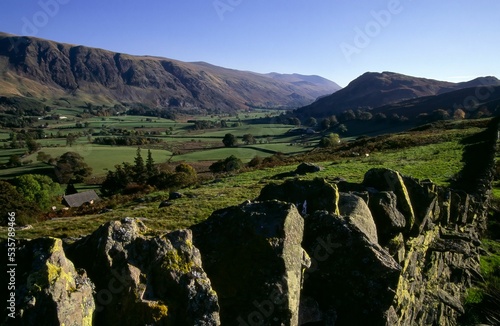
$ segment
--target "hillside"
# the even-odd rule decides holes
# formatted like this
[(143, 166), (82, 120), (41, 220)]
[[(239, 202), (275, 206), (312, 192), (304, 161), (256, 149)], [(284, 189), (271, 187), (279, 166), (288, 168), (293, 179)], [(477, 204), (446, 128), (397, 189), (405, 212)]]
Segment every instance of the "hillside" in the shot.
[(71, 97), (77, 100), (99, 104), (129, 103), (138, 102), (149, 105), (178, 108), (198, 108), (214, 111), (218, 109), (225, 112), (248, 108), (248, 106), (289, 108), (295, 108), (309, 104), (322, 95), (330, 94), (339, 89), (338, 85), (321, 77), (295, 75), (291, 78), (277, 74), (268, 75), (222, 68), (202, 62), (190, 63), (165, 58), (145, 56), (135, 56), (82, 46), (64, 44), (32, 37), (21, 37), (0, 33), (0, 96), (24, 96), (44, 99), (57, 99), (61, 97)]
[[(324, 97), (313, 103), (297, 110), (296, 114), (301, 117), (315, 116), (316, 117), (325, 117), (331, 115), (338, 114), (348, 109), (367, 108), (377, 108), (382, 106), (420, 97), (431, 96), (437, 95), (461, 89), (487, 85), (500, 86), (500, 80), (494, 77), (481, 77), (467, 82), (459, 83), (455, 83), (415, 77), (389, 72), (376, 73), (372, 72), (367, 72), (356, 79), (343, 89), (329, 96)], [(463, 102), (463, 97), (459, 102)]]
[(454, 110), (460, 108), (468, 112), (474, 111), (480, 108), (486, 109), (491, 113), (496, 113), (500, 106), (500, 86), (483, 87), (483, 89), (478, 97), (477, 87), (471, 87), (457, 90), (437, 95), (421, 97), (403, 101), (397, 103), (385, 105), (374, 109), (372, 112), (374, 114), (378, 113), (403, 115), (411, 119), (423, 113), (430, 113), (438, 109), (449, 110)]

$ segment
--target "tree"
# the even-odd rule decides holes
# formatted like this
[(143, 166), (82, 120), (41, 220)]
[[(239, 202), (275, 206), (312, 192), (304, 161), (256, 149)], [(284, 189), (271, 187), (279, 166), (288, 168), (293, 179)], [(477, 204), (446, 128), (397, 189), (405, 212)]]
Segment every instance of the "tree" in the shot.
[(465, 111), (461, 109), (457, 109), (454, 113), (454, 119), (458, 120), (462, 120), (465, 119), (466, 115)]
[(242, 161), (240, 159), (233, 155), (232, 155), (223, 160), (220, 160), (212, 164), (209, 168), (212, 173), (216, 173), (227, 172), (236, 171), (242, 169), (244, 165)]
[(29, 137), (28, 136), (26, 140), (26, 144), (29, 153), (33, 153), (37, 151), (41, 148), (41, 144), (37, 143), (33, 138)]
[(327, 136), (322, 138), (319, 143), (319, 146), (325, 148), (333, 147), (339, 144), (340, 142), (340, 138), (338, 134), (334, 133), (331, 133)]
[(133, 171), (133, 167), (127, 163), (122, 164), (124, 165), (115, 165), (115, 171), (108, 171), (106, 178), (101, 186), (101, 193), (105, 195), (105, 196), (109, 196), (120, 193), (126, 188), (128, 184), (132, 182)]
[(450, 118), (450, 117), (449, 113), (445, 110), (441, 109), (438, 109), (432, 112), (432, 119), (436, 121), (442, 120), (446, 120)]
[(140, 147), (138, 147), (136, 152), (136, 156), (134, 160), (134, 168), (133, 166), (134, 178), (133, 176), (134, 181), (140, 184), (144, 184), (146, 182), (147, 176), (146, 165), (145, 167), (144, 161), (141, 155), (141, 151)]
[(376, 121), (383, 121), (387, 119), (387, 117), (384, 113), (378, 112), (380, 113), (376, 113), (374, 117)]
[(256, 141), (253, 135), (251, 134), (247, 134), (243, 135), (243, 140), (247, 145), (251, 144), (255, 144), (256, 142)]
[(296, 117), (291, 117), (293, 118), (289, 118), (289, 124), (294, 125), (298, 127), (302, 126), (301, 125), (301, 120)]
[[(36, 216), (39, 212), (39, 209), (36, 204), (27, 202), (23, 197), (18, 191), (15, 186), (8, 182), (0, 180), (0, 189), (3, 189), (0, 192), (0, 203), (2, 203), (2, 208), (3, 212), (16, 212), (16, 225), (26, 225), (36, 221)], [(8, 214), (3, 213), (0, 220), (0, 224), (7, 225), (7, 220)]]
[(326, 130), (330, 128), (331, 123), (330, 119), (326, 118), (321, 121), (320, 126), (322, 130)]
[(354, 120), (356, 119), (356, 115), (352, 109), (351, 109), (344, 111), (341, 115), (341, 120), (342, 122)]
[(232, 134), (229, 133), (225, 135), (222, 141), (225, 147), (235, 147), (237, 143), (237, 138)]
[(190, 186), (196, 184), (197, 180), (197, 173), (195, 169), (191, 166), (190, 165), (185, 163), (182, 163), (175, 167), (175, 172), (173, 175), (172, 182), (172, 186), (177, 187), (185, 187)]
[(148, 180), (158, 174), (158, 171), (153, 160), (151, 150), (148, 149), (148, 154), (146, 162), (146, 172)]
[(359, 120), (367, 121), (372, 119), (373, 117), (373, 116), (370, 112), (366, 111), (362, 112), (360, 112), (359, 115)]
[(55, 168), (55, 172), (58, 179), (60, 183), (64, 184), (71, 183), (78, 183), (83, 182), (86, 177), (90, 176), (92, 172), (92, 168), (85, 163), (84, 159), (80, 154), (73, 152), (67, 152), (57, 159)]
[(75, 135), (71, 133), (69, 133), (66, 137), (66, 145), (70, 147), (72, 147), (72, 146), (76, 141), (78, 137)]
[(47, 176), (43, 175), (36, 175), (28, 174), (14, 178), (14, 184), (16, 189), (27, 202), (36, 205), (43, 210), (48, 209), (52, 205), (54, 196), (61, 191), (60, 186)]
[(333, 115), (328, 118), (330, 122), (330, 125), (334, 125), (338, 124), (338, 120), (336, 116), (337, 115)]
[(22, 166), (22, 162), (20, 156), (13, 154), (15, 155), (11, 155), (7, 164), (7, 166), (12, 167), (17, 167)]
[(44, 152), (40, 151), (37, 155), (37, 161), (47, 163), (47, 164), (51, 161), (52, 157), (48, 154)]
[(317, 120), (313, 117), (309, 117), (306, 121), (306, 125), (310, 127), (314, 127), (318, 124)]
[(346, 133), (348, 130), (347, 126), (343, 124), (340, 124), (337, 128), (338, 132), (341, 133)]

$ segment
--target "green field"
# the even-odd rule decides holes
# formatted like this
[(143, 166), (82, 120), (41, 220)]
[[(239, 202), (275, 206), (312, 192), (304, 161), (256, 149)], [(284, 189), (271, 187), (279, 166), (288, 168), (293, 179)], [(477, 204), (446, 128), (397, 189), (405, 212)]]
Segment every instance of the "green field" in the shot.
[[(93, 174), (103, 174), (110, 169), (114, 169), (115, 165), (125, 162), (133, 162), (136, 155), (137, 148), (133, 147), (117, 147), (93, 145), (76, 145), (72, 147), (50, 148), (44, 148), (43, 151), (53, 157), (57, 157), (69, 151), (73, 151), (80, 154), (84, 158), (86, 163), (90, 165), (93, 169)], [(158, 163), (166, 162), (171, 155), (171, 153), (167, 151), (151, 149), (153, 159)], [(36, 161), (36, 154), (27, 157), (28, 160)], [(142, 150), (142, 157), (146, 159), (147, 152)]]
[[(221, 119), (229, 120), (229, 124), (233, 122), (239, 122), (240, 126), (231, 128), (196, 130), (192, 129), (193, 123), (180, 122), (159, 118), (140, 116), (132, 116), (94, 117), (87, 119), (75, 118), (76, 114), (81, 112), (82, 108), (60, 108), (51, 113), (63, 115), (66, 119), (56, 121), (52, 120), (40, 120), (39, 125), (50, 124), (44, 131), (48, 138), (35, 140), (42, 146), (41, 150), (55, 158), (69, 151), (77, 152), (84, 157), (86, 163), (90, 165), (97, 176), (102, 175), (117, 164), (125, 162), (133, 162), (137, 146), (108, 146), (96, 145), (89, 142), (97, 137), (119, 137), (110, 134), (110, 130), (127, 130), (133, 133), (139, 131), (146, 137), (161, 139), (162, 145), (152, 147), (153, 157), (156, 163), (163, 163), (170, 159), (173, 151), (178, 155), (172, 156), (172, 161), (177, 162), (217, 161), (232, 155), (236, 156), (246, 163), (256, 156), (266, 157), (279, 152), (290, 155), (309, 151), (312, 147), (307, 147), (300, 145), (289, 146), (290, 144), (301, 140), (300, 136), (287, 134), (295, 126), (274, 124), (264, 125), (247, 124), (246, 120), (262, 117), (270, 113), (266, 111), (249, 114), (242, 114), (238, 117), (192, 117), (193, 121), (203, 119), (217, 121)], [(27, 149), (4, 149), (0, 155), (0, 164), (6, 164), (12, 155), (20, 156), (25, 165), (21, 167), (0, 170), (0, 178), (6, 178), (25, 173), (31, 173), (32, 169), (43, 171), (47, 166), (41, 166), (36, 162), (37, 153), (25, 155)], [(234, 148), (223, 148), (222, 139), (229, 132), (239, 138), (239, 146)], [(244, 145), (241, 138), (246, 134), (252, 134), (255, 138), (257, 143), (250, 146)], [(71, 148), (67, 146), (66, 135), (82, 134), (75, 142)], [(0, 133), (0, 141), (8, 145), (9, 132), (5, 130)], [(90, 139), (83, 134), (90, 130), (94, 133)], [(159, 131), (160, 135), (148, 135), (147, 131)], [(77, 122), (85, 125), (85, 128), (75, 128)], [(57, 138), (52, 138), (58, 134), (63, 137)], [(319, 139), (314, 139), (315, 144)]]
[[(125, 162), (133, 163), (137, 149), (136, 147), (115, 147), (84, 144), (78, 145), (71, 147), (52, 147), (44, 148), (40, 150), (54, 157), (60, 156), (67, 152), (75, 152), (79, 154), (84, 158), (85, 162), (93, 168), (93, 174), (97, 176), (105, 174), (109, 170), (113, 170), (115, 165)], [(22, 159), (25, 161), (30, 161), (34, 162), (18, 168), (4, 169), (0, 170), (0, 177), (10, 177), (26, 173), (36, 173), (48, 168), (50, 169), (50, 166), (36, 161), (37, 154), (33, 154)], [(156, 163), (162, 163), (167, 162), (172, 153), (164, 150), (159, 150), (151, 149), (152, 156)], [(22, 154), (25, 150), (3, 150), (0, 158), (3, 162), (7, 161), (11, 154)], [(141, 154), (145, 160), (147, 155), (147, 151), (143, 150)]]

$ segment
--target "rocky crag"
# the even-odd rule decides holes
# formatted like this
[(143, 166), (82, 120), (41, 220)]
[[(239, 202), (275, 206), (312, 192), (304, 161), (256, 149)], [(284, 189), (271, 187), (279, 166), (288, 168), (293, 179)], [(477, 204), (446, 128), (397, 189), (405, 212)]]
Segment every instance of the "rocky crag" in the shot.
[[(470, 144), (487, 150), (474, 180), (464, 174), (455, 180), (452, 188), (442, 188), (427, 180), (417, 180), (388, 169), (372, 169), (367, 172), (361, 184), (353, 184), (340, 179), (288, 180), (280, 184), (267, 185), (256, 200), (214, 212), (207, 220), (186, 230), (175, 231), (161, 236), (151, 236), (142, 222), (130, 218), (105, 224), (91, 235), (63, 247), (62, 240), (49, 238), (22, 242), (19, 247), (20, 266), (17, 295), (17, 319), (6, 319), (6, 323), (27, 325), (69, 325), (456, 325), (458, 316), (464, 313), (463, 301), (466, 290), (479, 276), (480, 237), (486, 217), (491, 179), (491, 166), (497, 134), (497, 120), (491, 128)], [(465, 172), (472, 163), (466, 162)]]

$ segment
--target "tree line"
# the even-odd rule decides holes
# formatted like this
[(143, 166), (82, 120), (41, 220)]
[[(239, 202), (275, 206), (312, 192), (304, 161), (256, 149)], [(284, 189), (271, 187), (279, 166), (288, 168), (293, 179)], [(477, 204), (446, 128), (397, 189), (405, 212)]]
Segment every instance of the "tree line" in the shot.
[(140, 146), (136, 153), (133, 164), (125, 162), (120, 165), (116, 165), (114, 171), (108, 171), (105, 179), (101, 186), (101, 193), (106, 196), (111, 196), (113, 195), (139, 191), (149, 186), (160, 190), (167, 189), (172, 190), (192, 185), (197, 182), (197, 174), (194, 168), (186, 163), (182, 163), (176, 166), (174, 171), (164, 170), (160, 170), (154, 161), (150, 150), (148, 150), (146, 161), (142, 158)]

